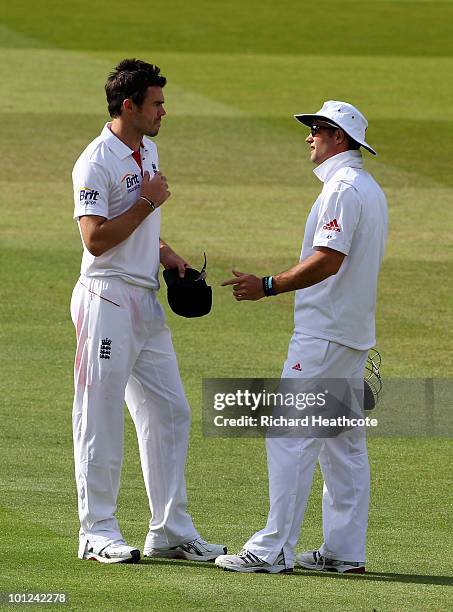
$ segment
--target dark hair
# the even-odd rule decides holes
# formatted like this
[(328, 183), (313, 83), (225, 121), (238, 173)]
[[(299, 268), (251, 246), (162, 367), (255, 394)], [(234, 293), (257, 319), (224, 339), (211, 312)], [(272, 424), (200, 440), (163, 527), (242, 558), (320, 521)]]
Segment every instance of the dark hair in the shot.
[(360, 144), (346, 133), (347, 132), (344, 132), (348, 145), (349, 150), (356, 150), (360, 149)]
[(164, 87), (167, 81), (165, 77), (160, 74), (160, 68), (156, 66), (137, 59), (125, 59), (119, 63), (109, 75), (105, 87), (109, 113), (112, 118), (121, 116), (123, 100), (130, 98), (137, 106), (142, 107), (148, 87), (153, 86)]

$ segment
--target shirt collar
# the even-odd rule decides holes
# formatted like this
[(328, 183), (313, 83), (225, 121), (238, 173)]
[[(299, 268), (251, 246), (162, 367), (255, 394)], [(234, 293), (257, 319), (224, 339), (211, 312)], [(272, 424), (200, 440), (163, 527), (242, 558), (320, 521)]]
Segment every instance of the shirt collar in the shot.
[(359, 150), (348, 150), (327, 159), (313, 170), (318, 179), (325, 183), (332, 179), (336, 172), (344, 167), (363, 168), (363, 161), (362, 156)]
[[(120, 159), (124, 159), (132, 154), (133, 150), (119, 139), (110, 129), (111, 123), (106, 123), (101, 133), (101, 137), (107, 145), (112, 152)], [(144, 149), (146, 152), (148, 149), (146, 145), (142, 139), (141, 145)]]

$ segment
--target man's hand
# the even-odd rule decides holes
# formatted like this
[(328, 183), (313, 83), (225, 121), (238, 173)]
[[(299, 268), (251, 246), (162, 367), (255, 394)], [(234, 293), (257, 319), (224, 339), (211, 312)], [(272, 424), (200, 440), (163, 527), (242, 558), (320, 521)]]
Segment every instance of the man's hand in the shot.
[(145, 197), (153, 202), (158, 207), (162, 205), (171, 195), (168, 189), (168, 185), (166, 177), (157, 171), (150, 181), (150, 175), (148, 171), (145, 171), (141, 185), (140, 195)]
[(173, 269), (177, 268), (180, 277), (183, 278), (185, 275), (185, 268), (190, 267), (189, 263), (179, 256), (171, 249), (169, 245), (161, 241), (160, 252), (160, 261), (165, 269)]
[(258, 300), (264, 297), (264, 293), (262, 279), (254, 275), (243, 273), (232, 269), (232, 271), (235, 277), (223, 282), (221, 286), (233, 285), (233, 295), (237, 301), (248, 300)]

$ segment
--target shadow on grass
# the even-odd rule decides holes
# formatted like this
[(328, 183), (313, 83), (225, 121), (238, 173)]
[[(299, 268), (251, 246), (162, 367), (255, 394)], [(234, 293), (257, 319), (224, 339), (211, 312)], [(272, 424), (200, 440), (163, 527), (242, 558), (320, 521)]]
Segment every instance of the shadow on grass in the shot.
[[(310, 570), (306, 571), (300, 568), (296, 568), (294, 573), (284, 575), (293, 577), (302, 576), (306, 577), (311, 576), (328, 579), (353, 580), (362, 580), (380, 582), (391, 582), (453, 586), (453, 577), (449, 576), (441, 576), (391, 573), (375, 572), (368, 572), (364, 575), (342, 574)], [(218, 569), (213, 562), (196, 562), (178, 559), (149, 558), (141, 559), (141, 564), (174, 565), (189, 567), (196, 569)], [(277, 576), (282, 576), (278, 573)]]
[(449, 576), (440, 576), (392, 573), (368, 572), (362, 575), (342, 574), (327, 572), (318, 572), (313, 570), (305, 571), (298, 568), (295, 575), (304, 575), (302, 576), (314, 575), (318, 577), (339, 579), (348, 580), (362, 580), (373, 581), (409, 583), (420, 584), (427, 584), (453, 586), (453, 577)]
[(154, 558), (146, 557), (140, 559), (140, 565), (171, 565), (175, 566), (188, 567), (195, 569), (213, 569), (220, 570), (214, 563), (214, 561), (202, 562), (198, 562), (187, 560), (182, 559), (162, 558)]

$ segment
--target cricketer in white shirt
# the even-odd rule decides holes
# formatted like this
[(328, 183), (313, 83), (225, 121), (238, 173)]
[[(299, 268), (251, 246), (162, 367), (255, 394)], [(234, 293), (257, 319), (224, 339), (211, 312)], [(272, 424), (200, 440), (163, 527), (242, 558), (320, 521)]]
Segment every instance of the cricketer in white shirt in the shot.
[[(73, 172), (74, 200), (74, 218), (77, 219), (84, 215), (96, 215), (111, 219), (120, 215), (134, 205), (140, 195), (141, 175), (139, 166), (131, 155), (131, 149), (111, 132), (107, 123), (98, 137), (90, 143), (76, 162)], [(143, 221), (128, 238), (99, 256), (92, 255), (83, 243), (84, 247), (81, 268), (81, 274), (87, 278), (118, 277), (129, 283), (152, 289), (159, 289), (158, 273), (159, 269), (159, 243), (161, 212), (159, 207)], [(142, 172), (149, 171), (151, 178), (158, 169), (158, 161), (157, 146), (144, 135), (141, 147)]]
[(76, 330), (77, 344), (74, 368), (73, 437), (80, 526), (78, 557), (83, 560), (95, 560), (102, 563), (138, 563), (141, 549), (126, 544), (116, 515), (124, 444), (124, 402), (136, 428), (142, 472), (151, 515), (143, 549), (144, 556), (209, 561), (227, 550), (224, 546), (209, 543), (201, 538), (187, 510), (185, 471), (190, 425), (190, 408), (185, 394), (171, 337), (164, 311), (157, 298), (159, 264), (183, 277), (189, 264), (160, 238), (161, 207), (171, 195), (166, 178), (159, 170), (156, 146), (148, 137), (157, 136), (166, 113), (163, 88), (167, 82), (158, 67), (138, 59), (125, 58), (109, 73), (105, 86), (108, 110), (111, 120), (81, 154), (73, 170), (74, 216), (77, 220), (83, 245), (81, 273), (71, 298), (71, 316)]
[[(222, 285), (232, 285), (235, 300), (253, 300), (295, 290), (295, 325), (281, 377), (301, 380), (301, 385), (310, 385), (312, 380), (333, 379), (343, 382), (350, 393), (344, 395), (343, 406), (347, 408), (357, 407), (363, 394), (363, 377), (368, 351), (375, 343), (375, 307), (378, 273), (382, 261), (387, 235), (387, 205), (384, 193), (369, 173), (364, 170), (359, 145), (376, 154), (365, 140), (366, 120), (356, 108), (344, 102), (329, 101), (314, 115), (295, 115), (297, 119), (311, 129), (307, 140), (311, 159), (317, 166), (314, 172), (323, 183), (322, 191), (312, 208), (306, 224), (300, 262), (289, 269), (274, 276), (262, 278), (233, 270), (235, 277), (226, 281)], [(304, 568), (360, 573), (365, 571), (370, 476), (364, 428), (341, 430), (331, 437), (323, 431), (303, 433), (294, 430), (287, 435), (266, 438), (270, 505), (266, 526), (247, 540), (240, 555), (222, 555), (215, 560), (217, 566), (234, 571), (275, 573), (292, 569), (295, 561)], [(294, 556), (317, 461), (320, 465), (324, 480), (322, 509), (324, 542), (318, 549)]]
[[(155, 208), (126, 239), (95, 257), (88, 249), (81, 230), (83, 253), (80, 278), (75, 287), (71, 302), (71, 313), (77, 336), (77, 349), (74, 368), (75, 388), (73, 411), (74, 454), (80, 518), (79, 557), (109, 563), (109, 557), (103, 557), (101, 552), (117, 542), (124, 554), (132, 549), (134, 563), (140, 558), (140, 551), (125, 544), (115, 513), (119, 488), (124, 438), (124, 400), (136, 427), (144, 480), (152, 516), (144, 547), (145, 556), (177, 556), (204, 561), (227, 549), (222, 546), (210, 544), (201, 539), (187, 510), (185, 468), (190, 422), (190, 410), (183, 387), (169, 329), (166, 324), (164, 312), (157, 298), (161, 208)], [(92, 215), (111, 220), (131, 209), (140, 197), (144, 172), (148, 171), (151, 177), (159, 170), (156, 145), (146, 137), (141, 140), (139, 165), (132, 150), (113, 133), (108, 123), (99, 135), (84, 151), (76, 162), (73, 172), (74, 198), (74, 217), (80, 225), (80, 218)]]
[(337, 273), (312, 286), (296, 291), (295, 302), (295, 331), (307, 335), (334, 341), (342, 345), (357, 349), (369, 349), (375, 345), (375, 310), (378, 272), (383, 258), (387, 235), (387, 205), (384, 193), (370, 174), (363, 169), (362, 154), (357, 150), (349, 150), (328, 159), (314, 169), (314, 173), (323, 183), (323, 189), (313, 206), (307, 220), (300, 261), (312, 255), (316, 247), (327, 247), (347, 255)]

